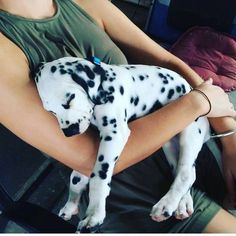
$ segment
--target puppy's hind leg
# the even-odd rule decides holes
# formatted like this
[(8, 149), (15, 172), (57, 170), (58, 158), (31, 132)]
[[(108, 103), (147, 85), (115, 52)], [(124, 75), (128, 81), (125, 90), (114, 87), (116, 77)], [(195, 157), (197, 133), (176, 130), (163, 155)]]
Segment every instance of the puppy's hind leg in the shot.
[(86, 186), (88, 183), (89, 178), (76, 171), (73, 171), (70, 177), (70, 183), (69, 196), (67, 201), (64, 207), (60, 210), (59, 215), (61, 217), (65, 220), (70, 220), (72, 216), (78, 214), (79, 209), (78, 208), (79, 203), (82, 193), (86, 187)]
[(166, 195), (153, 207), (151, 214), (152, 219), (159, 222), (165, 220), (171, 216), (176, 213), (176, 219), (182, 219), (187, 217), (191, 214), (193, 210), (190, 204), (189, 209), (184, 209), (191, 203), (191, 195), (188, 192), (194, 182), (196, 177), (195, 168), (195, 161), (201, 148), (202, 148), (202, 144), (206, 141), (209, 131), (209, 124), (205, 119), (201, 118), (198, 122), (195, 122), (189, 125), (180, 135), (180, 152), (179, 159), (177, 167), (175, 179)]

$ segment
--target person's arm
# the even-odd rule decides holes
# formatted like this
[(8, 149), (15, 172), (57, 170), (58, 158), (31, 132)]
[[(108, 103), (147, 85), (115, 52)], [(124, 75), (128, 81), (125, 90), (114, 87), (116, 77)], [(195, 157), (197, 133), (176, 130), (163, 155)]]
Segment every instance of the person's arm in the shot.
[[(96, 0), (92, 1), (79, 0), (75, 0), (78, 4), (84, 8), (98, 23), (106, 32), (121, 48), (125, 53), (133, 62), (138, 63), (146, 64), (157, 65), (170, 69), (180, 74), (189, 82), (192, 87), (195, 87), (201, 84), (203, 80), (200, 76), (185, 63), (183, 61), (166, 50), (154, 41), (143, 32), (134, 24), (117, 8), (113, 4), (107, 0)], [(236, 122), (231, 118), (219, 118), (215, 119), (211, 119), (210, 121), (217, 133), (218, 132), (223, 132), (230, 128), (236, 128)]]
[[(107, 0), (96, 0), (92, 1), (78, 0), (74, 0), (79, 4), (90, 14), (107, 33), (121, 48), (125, 53), (130, 58), (132, 62), (146, 64), (150, 64), (157, 65), (168, 68), (175, 71), (180, 74), (189, 82), (192, 87), (196, 87), (203, 82), (202, 78), (185, 63), (181, 60), (163, 48), (151, 39), (129, 20), (123, 13)], [(236, 133), (226, 138), (221, 139), (223, 146), (223, 160), (227, 185), (231, 198), (236, 201), (236, 192), (235, 188), (236, 174)], [(235, 129), (236, 129), (236, 121), (231, 117), (223, 117), (221, 118), (213, 118), (209, 119), (211, 125), (214, 129), (216, 133), (220, 133)]]
[[(0, 34), (0, 43), (1, 47), (0, 56), (0, 105), (1, 109), (0, 114), (0, 122), (19, 137), (28, 143), (68, 166), (89, 176), (94, 165), (96, 155), (99, 143), (99, 139), (97, 134), (93, 130), (89, 129), (85, 134), (69, 138), (65, 137), (53, 115), (43, 109), (42, 104), (39, 98), (34, 82), (29, 79), (29, 71), (27, 61), (21, 50)], [(143, 159), (159, 148), (168, 140), (180, 131), (200, 115), (205, 113), (208, 109), (208, 103), (197, 93), (191, 93), (178, 100), (155, 113), (130, 123), (131, 135), (119, 161), (116, 166), (115, 174), (127, 167)], [(213, 97), (215, 89), (213, 93), (206, 90), (207, 93)]]

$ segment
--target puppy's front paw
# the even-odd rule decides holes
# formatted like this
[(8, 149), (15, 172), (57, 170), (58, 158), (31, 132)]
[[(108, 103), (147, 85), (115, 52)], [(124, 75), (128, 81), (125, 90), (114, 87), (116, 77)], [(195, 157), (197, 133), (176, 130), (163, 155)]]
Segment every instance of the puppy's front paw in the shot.
[(60, 211), (58, 215), (65, 220), (70, 220), (72, 216), (78, 214), (78, 207), (76, 203), (72, 202), (67, 202), (65, 205)]
[(192, 196), (191, 196), (190, 192), (189, 192), (185, 194), (180, 201), (177, 209), (175, 213), (176, 220), (177, 219), (178, 219), (182, 220), (186, 218), (187, 218), (192, 215), (194, 211), (193, 204)]
[(97, 210), (88, 210), (87, 209), (86, 218), (79, 222), (79, 224), (78, 228), (79, 232), (84, 233), (88, 233), (97, 232), (97, 231), (102, 223), (103, 223), (105, 216), (105, 211), (101, 210), (98, 210), (98, 208), (94, 208)]
[(150, 215), (153, 220), (159, 222), (161, 222), (171, 217), (177, 208), (178, 204), (178, 202), (176, 202), (174, 198), (167, 194), (162, 198), (161, 198), (159, 202), (153, 206), (152, 210)]

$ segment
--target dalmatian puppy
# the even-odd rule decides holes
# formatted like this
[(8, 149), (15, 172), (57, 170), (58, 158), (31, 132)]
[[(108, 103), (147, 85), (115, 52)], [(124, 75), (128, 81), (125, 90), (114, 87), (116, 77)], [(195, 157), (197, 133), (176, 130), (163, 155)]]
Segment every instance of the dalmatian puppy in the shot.
[[(100, 136), (100, 143), (96, 161), (92, 174), (89, 178), (76, 171), (72, 171), (70, 182), (70, 191), (68, 201), (58, 214), (66, 220), (78, 212), (78, 207), (81, 194), (89, 182), (89, 203), (86, 213), (86, 217), (80, 222), (78, 227), (81, 232), (93, 231), (98, 226), (102, 224), (106, 214), (105, 210), (106, 198), (109, 195), (113, 169), (129, 137), (130, 133), (128, 122), (143, 116), (158, 109), (174, 100), (191, 91), (189, 84), (178, 74), (170, 70), (156, 66), (138, 65), (107, 65), (96, 58), (92, 61), (73, 57), (65, 57), (42, 65), (35, 77), (36, 83), (44, 108), (55, 115), (62, 130), (67, 137), (84, 133), (91, 124), (99, 130)], [(150, 214), (153, 220), (160, 222), (169, 218), (174, 214), (176, 218), (182, 219), (190, 216), (193, 212), (193, 203), (189, 190), (195, 180), (195, 161), (203, 144), (209, 137), (209, 124), (206, 118), (200, 117), (179, 134), (179, 142), (180, 148), (177, 166), (174, 173), (175, 178), (169, 190), (153, 207)]]

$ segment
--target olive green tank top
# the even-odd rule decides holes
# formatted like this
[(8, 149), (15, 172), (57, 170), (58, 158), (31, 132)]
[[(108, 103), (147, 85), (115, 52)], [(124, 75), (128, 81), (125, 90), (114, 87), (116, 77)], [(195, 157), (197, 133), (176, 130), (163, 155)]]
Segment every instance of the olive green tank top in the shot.
[(0, 10), (0, 31), (20, 48), (25, 54), (29, 62), (31, 72), (35, 70), (40, 62), (44, 61), (48, 62), (62, 57), (69, 56), (88, 58), (94, 56), (100, 58), (103, 62), (113, 64), (123, 64), (127, 63), (125, 56), (121, 51), (108, 36), (87, 13), (71, 0), (54, 0), (57, 8), (55, 15), (46, 19), (30, 19), (8, 13), (4, 11)]

